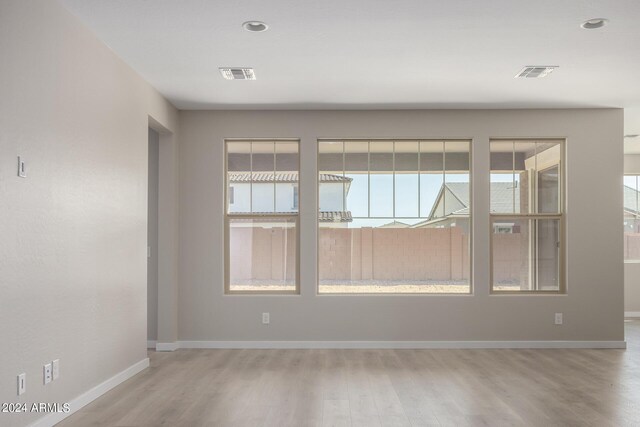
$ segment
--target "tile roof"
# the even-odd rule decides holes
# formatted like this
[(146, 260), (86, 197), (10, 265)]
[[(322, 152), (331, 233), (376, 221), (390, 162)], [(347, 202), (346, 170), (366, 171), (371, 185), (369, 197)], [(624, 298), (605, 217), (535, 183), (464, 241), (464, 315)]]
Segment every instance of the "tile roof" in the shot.
[[(280, 214), (285, 215), (289, 215), (296, 212), (235, 212), (229, 213), (229, 218), (233, 218), (234, 215), (256, 215), (258, 218), (235, 218), (234, 222), (250, 222), (259, 219), (260, 221), (267, 222), (271, 219), (279, 220), (278, 215)], [(318, 217), (320, 222), (326, 223), (327, 222), (339, 222), (341, 223), (353, 221), (352, 215), (350, 211), (320, 211)], [(261, 217), (260, 215), (265, 215)]]
[[(491, 212), (509, 212), (513, 210), (514, 189), (512, 182), (492, 182), (490, 188), (491, 193), (490, 208)], [(446, 186), (453, 194), (467, 208), (454, 213), (458, 214), (469, 214), (469, 182), (463, 183), (447, 183)], [(520, 187), (515, 187), (515, 197), (516, 201), (515, 208), (515, 213), (520, 213), (520, 204), (518, 201), (520, 198)]]
[[(229, 172), (229, 178), (230, 182), (242, 183), (244, 182), (265, 183), (274, 182), (274, 172), (253, 172), (252, 176), (250, 172)], [(284, 183), (290, 182), (291, 183), (298, 182), (298, 172), (277, 172), (275, 175), (275, 182)], [(321, 173), (319, 177), (320, 182), (351, 182), (352, 178), (342, 176), (333, 174), (327, 174)]]
[(318, 216), (319, 222), (352, 222), (352, 215), (350, 211), (320, 211)]

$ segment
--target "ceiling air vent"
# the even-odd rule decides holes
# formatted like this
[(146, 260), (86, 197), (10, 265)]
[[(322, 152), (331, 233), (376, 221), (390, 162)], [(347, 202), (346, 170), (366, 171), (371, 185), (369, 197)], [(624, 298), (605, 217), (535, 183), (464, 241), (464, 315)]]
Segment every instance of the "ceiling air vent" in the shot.
[(546, 77), (556, 69), (559, 67), (557, 66), (525, 66), (523, 70), (516, 75), (515, 78), (539, 78)]
[(255, 74), (252, 68), (219, 68), (220, 71), (223, 77), (228, 80), (256, 80)]

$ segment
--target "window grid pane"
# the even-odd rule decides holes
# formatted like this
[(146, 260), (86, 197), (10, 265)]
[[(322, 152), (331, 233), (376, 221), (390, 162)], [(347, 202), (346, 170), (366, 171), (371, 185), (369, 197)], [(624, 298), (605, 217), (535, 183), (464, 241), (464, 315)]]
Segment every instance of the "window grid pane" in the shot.
[[(470, 249), (469, 244), (470, 200), (469, 141), (430, 141), (389, 139), (385, 140), (352, 140), (338, 141), (320, 140), (318, 150), (319, 235), (319, 293), (470, 293)], [(339, 195), (329, 189), (333, 184), (322, 178), (328, 174), (341, 169), (344, 180), (340, 193), (342, 212), (331, 212), (328, 208), (338, 204), (330, 199)], [(448, 169), (445, 169), (445, 150), (447, 157)], [(341, 151), (343, 156), (334, 156)]]
[(231, 261), (229, 265), (229, 290), (233, 292), (296, 292), (297, 237), (297, 219), (293, 217), (255, 217), (251, 218), (229, 217), (228, 222), (229, 244), (229, 256)]
[(298, 279), (298, 228), (299, 166), (299, 141), (279, 140), (226, 140), (226, 153), (227, 201), (225, 225), (225, 293), (295, 293), (299, 292)]
[[(490, 213), (492, 228), (492, 251), (491, 256), (492, 292), (563, 292), (562, 271), (562, 224), (563, 220), (562, 165), (562, 140), (521, 140), (515, 141), (493, 140), (490, 143), (491, 159)], [(511, 179), (505, 180), (503, 174), (511, 168)]]
[(624, 211), (624, 217), (623, 221), (624, 229), (624, 261), (629, 262), (640, 262), (640, 175), (625, 175), (623, 187)]
[(517, 216), (501, 215), (492, 217), (492, 274), (493, 290), (501, 292), (557, 292), (561, 290), (561, 216), (523, 215)]

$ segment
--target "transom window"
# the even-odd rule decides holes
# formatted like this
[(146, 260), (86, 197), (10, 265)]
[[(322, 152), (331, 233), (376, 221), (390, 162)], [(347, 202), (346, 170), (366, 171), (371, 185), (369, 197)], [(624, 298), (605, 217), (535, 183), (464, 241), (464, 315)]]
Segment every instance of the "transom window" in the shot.
[(319, 243), (319, 293), (470, 293), (470, 223), (471, 219), (470, 186), (470, 140), (320, 140), (318, 145)]

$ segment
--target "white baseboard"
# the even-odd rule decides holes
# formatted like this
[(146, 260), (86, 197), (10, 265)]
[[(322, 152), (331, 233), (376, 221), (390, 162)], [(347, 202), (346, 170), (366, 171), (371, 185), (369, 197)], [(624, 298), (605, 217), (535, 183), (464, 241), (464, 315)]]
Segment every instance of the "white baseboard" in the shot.
[(135, 375), (148, 367), (149, 367), (149, 359), (145, 358), (105, 381), (77, 397), (69, 401), (70, 411), (67, 413), (52, 413), (34, 422), (30, 427), (51, 427), (68, 417), (107, 392)]
[(640, 318), (640, 311), (628, 311), (630, 312), (625, 312), (624, 315), (627, 318)]
[(157, 342), (155, 347), (157, 352), (158, 351), (174, 351), (180, 348), (180, 346), (179, 342), (169, 342), (165, 343)]
[(519, 349), (572, 349), (626, 349), (626, 341), (178, 341), (179, 348), (192, 349)]
[(157, 341), (153, 340), (148, 340), (147, 343), (147, 348), (150, 349), (155, 349), (156, 347)]

